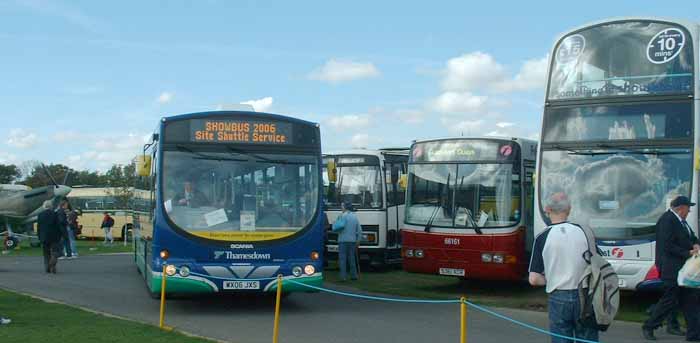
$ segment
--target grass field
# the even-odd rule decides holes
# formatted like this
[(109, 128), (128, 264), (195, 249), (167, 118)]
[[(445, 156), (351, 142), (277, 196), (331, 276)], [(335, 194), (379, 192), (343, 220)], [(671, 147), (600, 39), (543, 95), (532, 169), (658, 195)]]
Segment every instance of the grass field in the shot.
[[(132, 252), (133, 250), (131, 241), (124, 247), (123, 242), (116, 242), (111, 245), (103, 245), (101, 241), (78, 240), (76, 243), (79, 255), (88, 255), (125, 252)], [(4, 256), (42, 256), (42, 249), (39, 247), (35, 248), (30, 246), (28, 240), (21, 242), (18, 249), (16, 248), (12, 250), (3, 250), (0, 255), (0, 259)]]
[[(527, 282), (507, 282), (464, 280), (458, 278), (436, 275), (408, 273), (398, 269), (388, 269), (381, 271), (370, 271), (361, 273), (359, 280), (346, 282), (340, 281), (338, 269), (332, 261), (330, 265), (324, 272), (325, 280), (331, 283), (356, 288), (363, 291), (414, 298), (427, 299), (453, 299), (465, 296), (469, 301), (488, 306), (512, 308), (541, 311), (546, 311), (547, 305), (547, 298), (544, 288), (531, 287)], [(649, 306), (657, 301), (660, 294), (623, 292), (621, 299), (621, 308), (616, 319), (628, 321), (641, 322), (647, 318), (646, 310)]]
[(69, 342), (73, 343), (92, 342), (126, 343), (141, 342), (186, 343), (196, 343), (213, 342), (208, 340), (190, 337), (174, 332), (165, 332), (153, 326), (117, 319), (96, 314), (64, 305), (46, 302), (11, 292), (0, 290), (0, 315), (13, 319), (11, 324), (0, 326), (0, 342), (6, 343), (19, 342), (25, 343), (56, 342)]

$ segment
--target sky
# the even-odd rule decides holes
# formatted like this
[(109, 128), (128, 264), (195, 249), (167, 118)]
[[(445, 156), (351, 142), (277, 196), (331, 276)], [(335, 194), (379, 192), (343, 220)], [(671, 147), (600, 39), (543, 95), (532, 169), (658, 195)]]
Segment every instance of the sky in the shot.
[(454, 136), (501, 136), (538, 137), (542, 112), (547, 58), (557, 35), (592, 21), (621, 16), (654, 16), (699, 21), (699, 1), (588, 1), (583, 2), (523, 1), (274, 1), (229, 1), (219, 0), (179, 1), (78, 1), (0, 0), (0, 133), (0, 164), (20, 164), (29, 160), (64, 164), (73, 168), (104, 171), (114, 164), (128, 163), (138, 152), (162, 116), (234, 108), (243, 102), (260, 111), (292, 116), (320, 123), (324, 151), (361, 147), (369, 148), (410, 146), (412, 140)]

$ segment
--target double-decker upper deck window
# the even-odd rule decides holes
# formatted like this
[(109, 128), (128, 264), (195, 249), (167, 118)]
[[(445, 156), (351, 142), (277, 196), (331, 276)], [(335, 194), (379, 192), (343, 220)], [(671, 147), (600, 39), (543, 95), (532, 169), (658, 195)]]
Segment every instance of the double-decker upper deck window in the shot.
[(693, 49), (691, 35), (682, 27), (666, 23), (652, 22), (629, 21), (601, 25), (585, 29), (564, 37), (556, 46), (551, 72), (548, 99), (553, 100), (632, 95), (663, 94), (683, 94), (693, 92)]

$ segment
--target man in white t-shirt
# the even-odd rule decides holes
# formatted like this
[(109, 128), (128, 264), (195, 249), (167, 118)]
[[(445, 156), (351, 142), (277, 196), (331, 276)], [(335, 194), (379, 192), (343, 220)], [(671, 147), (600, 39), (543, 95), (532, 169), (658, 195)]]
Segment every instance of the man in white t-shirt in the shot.
[[(564, 336), (595, 341), (599, 340), (594, 318), (580, 319), (580, 304), (578, 292), (579, 283), (587, 266), (584, 256), (584, 252), (588, 251), (588, 244), (584, 231), (577, 225), (567, 221), (572, 206), (564, 193), (554, 193), (546, 199), (545, 211), (552, 223), (546, 230), (536, 237), (530, 262), (529, 283), (534, 286), (545, 286), (548, 294), (548, 304), (550, 327), (551, 332)], [(574, 342), (574, 341), (552, 336), (552, 343)]]

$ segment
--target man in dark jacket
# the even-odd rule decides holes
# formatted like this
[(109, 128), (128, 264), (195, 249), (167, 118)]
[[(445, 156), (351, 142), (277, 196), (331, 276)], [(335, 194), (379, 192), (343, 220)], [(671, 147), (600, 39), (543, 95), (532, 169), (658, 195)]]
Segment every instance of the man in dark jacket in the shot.
[(684, 314), (688, 328), (686, 335), (686, 341), (700, 341), (700, 317), (697, 311), (697, 290), (679, 287), (677, 283), (678, 274), (687, 259), (692, 256), (700, 253), (700, 242), (690, 226), (686, 221), (691, 206), (697, 205), (684, 196), (678, 196), (671, 203), (671, 208), (662, 215), (656, 224), (657, 238), (657, 251), (656, 262), (664, 287), (664, 294), (654, 308), (649, 318), (643, 325), (643, 334), (646, 340), (656, 340), (653, 331), (662, 324), (664, 319), (675, 309), (680, 307)]
[(38, 223), (38, 233), (39, 239), (42, 244), (45, 269), (46, 273), (56, 273), (56, 265), (60, 247), (60, 243), (62, 236), (62, 232), (58, 220), (56, 212), (52, 208), (52, 200), (48, 200), (43, 204), (44, 210), (38, 216), (37, 225)]

